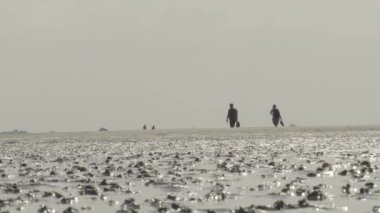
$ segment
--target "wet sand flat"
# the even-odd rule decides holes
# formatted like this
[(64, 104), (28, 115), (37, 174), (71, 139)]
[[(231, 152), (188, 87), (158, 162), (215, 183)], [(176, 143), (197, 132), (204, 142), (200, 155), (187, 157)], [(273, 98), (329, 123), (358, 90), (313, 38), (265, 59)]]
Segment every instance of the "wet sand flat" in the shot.
[(104, 132), (6, 135), (0, 135), (0, 212), (119, 212), (252, 212), (370, 212), (380, 212), (380, 127), (333, 127), (311, 128), (280, 128), (202, 129)]

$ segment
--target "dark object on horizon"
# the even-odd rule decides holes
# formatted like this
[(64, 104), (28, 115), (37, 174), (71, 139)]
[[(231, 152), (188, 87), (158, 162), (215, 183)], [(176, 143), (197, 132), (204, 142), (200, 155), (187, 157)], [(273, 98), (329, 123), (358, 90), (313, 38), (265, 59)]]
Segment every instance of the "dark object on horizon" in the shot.
[(155, 125), (153, 125), (152, 128), (152, 130), (155, 130)]
[(110, 130), (106, 127), (102, 127), (98, 130), (101, 132), (109, 131)]
[(275, 127), (277, 127), (279, 123), (283, 126), (284, 126), (284, 123), (281, 116), (279, 109), (278, 110), (276, 105), (273, 105), (272, 110), (271, 109), (270, 113), (272, 116), (272, 121)]
[(230, 127), (233, 128), (234, 128), (236, 124), (238, 121), (238, 112), (236, 108), (235, 110), (233, 103), (230, 104), (230, 109), (228, 111), (227, 117), (226, 121), (230, 123)]
[(238, 120), (236, 123), (236, 128), (240, 128), (240, 122)]
[(14, 129), (16, 130), (10, 131), (0, 132), (0, 134), (25, 134), (29, 133), (26, 131), (20, 130)]
[(146, 130), (147, 128), (146, 124), (143, 125), (143, 130)]

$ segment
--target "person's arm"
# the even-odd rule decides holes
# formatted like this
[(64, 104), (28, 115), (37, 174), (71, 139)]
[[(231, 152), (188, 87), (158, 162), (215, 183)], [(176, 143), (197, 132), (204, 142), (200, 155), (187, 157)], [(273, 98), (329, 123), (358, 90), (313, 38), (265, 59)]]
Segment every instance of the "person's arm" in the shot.
[(226, 121), (227, 123), (229, 121), (229, 117), (230, 113), (228, 110)]
[(270, 115), (273, 115), (273, 108), (270, 112)]

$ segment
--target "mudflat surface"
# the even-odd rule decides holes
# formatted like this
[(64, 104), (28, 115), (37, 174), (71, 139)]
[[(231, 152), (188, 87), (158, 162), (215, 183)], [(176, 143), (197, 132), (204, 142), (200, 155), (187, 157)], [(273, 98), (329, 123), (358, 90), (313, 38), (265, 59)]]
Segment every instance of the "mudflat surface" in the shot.
[(78, 133), (37, 134), (23, 135), (0, 135), (0, 212), (139, 212), (297, 212), (380, 212), (380, 127), (325, 128), (287, 128), (279, 129), (267, 128), (168, 130)]

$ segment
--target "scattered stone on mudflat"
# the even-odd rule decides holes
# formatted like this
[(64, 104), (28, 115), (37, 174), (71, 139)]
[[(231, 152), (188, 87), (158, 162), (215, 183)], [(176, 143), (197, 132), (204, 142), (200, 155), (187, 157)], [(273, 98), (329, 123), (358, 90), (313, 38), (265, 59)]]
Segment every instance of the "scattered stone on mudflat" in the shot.
[(171, 206), (172, 209), (177, 210), (181, 208), (181, 206), (180, 205), (176, 203), (172, 203)]
[(54, 176), (58, 174), (56, 171), (51, 171), (50, 174), (50, 176)]
[(318, 201), (325, 200), (327, 198), (322, 191), (318, 190), (316, 190), (311, 192), (307, 195), (307, 199), (313, 201)]
[(21, 192), (21, 190), (17, 184), (15, 183), (11, 184), (5, 184), (4, 188), (5, 186), (4, 192), (6, 193), (17, 194)]
[(119, 184), (115, 183), (111, 183), (108, 187), (105, 187), (102, 189), (106, 192), (114, 192), (123, 190), (123, 189)]
[(86, 209), (86, 211), (90, 211), (94, 209), (92, 206), (83, 206), (82, 205), (81, 210), (85, 211)]
[(52, 162), (64, 163), (62, 162), (67, 161), (69, 160), (66, 158), (64, 158), (58, 157), (57, 159)]
[(62, 204), (66, 204), (71, 205), (78, 202), (78, 198), (76, 197), (71, 197), (69, 198), (62, 198), (61, 201)]
[(118, 204), (119, 204), (119, 202), (115, 200), (112, 200), (112, 199), (108, 201), (108, 205), (110, 206), (114, 206)]
[(376, 184), (372, 182), (369, 182), (365, 184), (365, 187), (371, 189), (375, 188), (376, 186)]
[(360, 188), (359, 193), (362, 194), (369, 194), (370, 193), (370, 189), (365, 187), (364, 188)]
[(234, 164), (230, 170), (231, 173), (241, 173), (245, 172), (244, 168), (243, 170), (241, 166), (242, 165), (236, 164), (235, 165)]
[(284, 201), (280, 200), (278, 201), (276, 201), (273, 206), (275, 208), (273, 209), (280, 210), (287, 208), (286, 207), (286, 205)]
[(338, 174), (342, 176), (346, 176), (348, 174), (348, 170), (344, 170), (338, 173)]
[(54, 196), (59, 199), (64, 197), (61, 193), (55, 192), (54, 191)]
[(55, 193), (53, 192), (43, 192), (42, 197), (55, 197)]
[(167, 198), (166, 199), (173, 201), (178, 201), (179, 199), (177, 196), (173, 195), (167, 195)]
[(82, 195), (99, 195), (99, 191), (98, 188), (92, 185), (86, 185), (81, 187), (82, 189), (80, 193)]
[(360, 162), (360, 165), (365, 166), (369, 168), (371, 167), (371, 163), (368, 161), (364, 161)]
[(351, 185), (349, 184), (344, 185), (346, 186), (342, 186), (342, 192), (348, 195), (349, 194), (351, 194)]
[(103, 172), (104, 177), (105, 176), (110, 177), (114, 176), (114, 174), (111, 170), (107, 169)]
[(89, 172), (84, 174), (82, 174), (86, 177), (94, 178), (95, 176), (93, 173)]
[(21, 206), (20, 206), (15, 209), (18, 211), (24, 211), (25, 209), (25, 207)]
[(374, 213), (380, 213), (380, 206), (373, 206), (372, 211)]
[(331, 168), (331, 164), (326, 162), (324, 162), (321, 167), (324, 169)]
[(104, 201), (109, 199), (108, 198), (108, 197), (102, 194), (100, 197), (100, 199)]
[(140, 205), (136, 203), (134, 198), (129, 198), (131, 199), (126, 199), (121, 205), (121, 207), (120, 207), (122, 211), (135, 210), (135, 211), (139, 209), (140, 209)]
[(74, 165), (73, 168), (73, 170), (77, 170), (81, 172), (85, 172), (89, 170), (87, 168), (82, 166)]
[(7, 200), (0, 200), (0, 209), (4, 207), (9, 205), (9, 201)]
[(266, 211), (271, 210), (270, 206), (264, 205), (258, 205), (254, 207), (259, 210), (263, 210)]
[(144, 201), (150, 204), (150, 205), (156, 208), (159, 208), (163, 206), (163, 201), (160, 200), (155, 198), (151, 198), (153, 199), (147, 199)]
[(301, 199), (303, 200), (299, 200), (298, 203), (299, 208), (306, 208), (310, 207), (310, 204), (305, 200), (307, 199)]
[(64, 213), (79, 213), (79, 210), (73, 207), (69, 207), (62, 212)]
[(40, 209), (38, 209), (38, 212), (41, 213), (54, 213), (57, 211), (55, 209), (47, 207), (46, 205), (42, 205)]
[(111, 155), (110, 157), (109, 155), (105, 161), (106, 164), (110, 163), (112, 159)]
[(105, 186), (109, 185), (113, 182), (107, 179), (103, 179), (99, 184), (99, 185), (104, 186)]
[(212, 190), (204, 196), (208, 200), (218, 201), (222, 201), (226, 199), (227, 197), (227, 193), (222, 191), (218, 191)]
[(228, 166), (227, 162), (223, 161), (225, 162), (223, 162), (219, 164), (217, 164), (217, 168), (222, 170), (226, 170), (224, 171), (228, 170)]
[(158, 212), (161, 213), (166, 213), (170, 212), (170, 209), (167, 207), (160, 207), (159, 209), (158, 207)]
[(251, 207), (242, 208), (244, 207), (239, 207), (236, 209), (231, 211), (231, 213), (256, 213), (258, 212), (254, 206), (249, 206)]
[(307, 174), (307, 177), (317, 177), (317, 173), (313, 172), (311, 172)]
[(138, 192), (132, 190), (132, 189), (128, 189), (124, 191), (126, 194), (137, 194)]
[(145, 167), (145, 163), (142, 161), (140, 161), (136, 163), (134, 167), (138, 168), (143, 167)]

